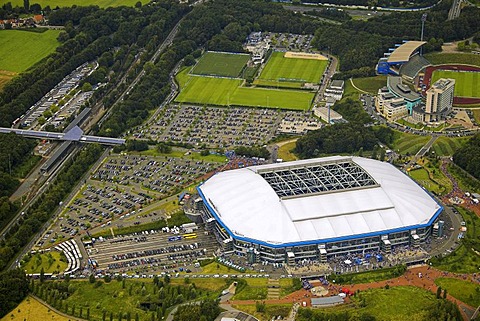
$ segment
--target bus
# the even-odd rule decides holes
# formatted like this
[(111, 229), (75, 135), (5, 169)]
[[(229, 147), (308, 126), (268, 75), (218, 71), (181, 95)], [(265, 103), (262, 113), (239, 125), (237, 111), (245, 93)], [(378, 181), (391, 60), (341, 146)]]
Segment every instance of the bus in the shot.
[(187, 234), (184, 234), (183, 237), (185, 239), (192, 239), (197, 238), (197, 234), (195, 233), (191, 233)]

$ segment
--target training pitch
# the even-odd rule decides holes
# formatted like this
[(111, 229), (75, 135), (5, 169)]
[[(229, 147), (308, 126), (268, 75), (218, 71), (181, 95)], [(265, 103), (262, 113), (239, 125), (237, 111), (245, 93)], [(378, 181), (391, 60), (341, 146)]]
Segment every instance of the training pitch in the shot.
[(213, 52), (208, 52), (203, 55), (195, 66), (192, 70), (191, 74), (203, 75), (207, 75), (229, 77), (238, 77), (242, 71), (249, 59), (249, 55), (245, 54), (236, 54)]
[(432, 75), (431, 84), (441, 78), (450, 78), (455, 79), (455, 88), (454, 93), (455, 97), (467, 97), (480, 98), (480, 72), (459, 71), (441, 70), (435, 70)]
[(290, 81), (294, 81), (310, 83), (318, 83), (326, 69), (328, 61), (324, 60), (297, 58), (288, 58), (284, 57), (285, 53), (281, 52), (274, 52), (269, 58), (265, 67), (258, 78), (261, 80)]
[(223, 106), (241, 106), (258, 107), (277, 108), (297, 110), (305, 110), (309, 109), (315, 94), (304, 91), (286, 90), (245, 87), (241, 86), (243, 80), (235, 79), (193, 76), (189, 74), (188, 78), (181, 74), (187, 71), (183, 71), (177, 78), (181, 86), (181, 92), (174, 101)]

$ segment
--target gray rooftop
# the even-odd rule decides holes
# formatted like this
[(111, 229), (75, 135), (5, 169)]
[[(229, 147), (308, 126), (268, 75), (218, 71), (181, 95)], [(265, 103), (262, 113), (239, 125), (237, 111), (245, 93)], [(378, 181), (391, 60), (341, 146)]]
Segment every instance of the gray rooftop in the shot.
[(312, 306), (319, 305), (330, 305), (339, 304), (344, 302), (344, 299), (338, 296), (329, 296), (331, 297), (313, 298), (311, 300)]

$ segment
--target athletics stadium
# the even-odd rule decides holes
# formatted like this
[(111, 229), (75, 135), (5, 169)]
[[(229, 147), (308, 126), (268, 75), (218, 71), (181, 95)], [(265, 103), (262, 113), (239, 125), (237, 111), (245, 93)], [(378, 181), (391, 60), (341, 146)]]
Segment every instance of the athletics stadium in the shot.
[(291, 265), (303, 259), (327, 262), (329, 258), (339, 255), (376, 251), (388, 253), (397, 246), (417, 246), (429, 236), (433, 225), (443, 209), (425, 190), (391, 164), (361, 157), (333, 156), (329, 157), (248, 167), (218, 173), (196, 188), (200, 196), (196, 202), (196, 207), (207, 229), (213, 233), (225, 252), (247, 257), (249, 262), (287, 263)]

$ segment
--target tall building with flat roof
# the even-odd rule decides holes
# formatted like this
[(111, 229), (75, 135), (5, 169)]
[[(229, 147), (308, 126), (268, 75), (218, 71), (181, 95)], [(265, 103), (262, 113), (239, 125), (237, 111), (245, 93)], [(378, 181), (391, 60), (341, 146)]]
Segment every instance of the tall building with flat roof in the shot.
[(425, 119), (426, 122), (431, 122), (443, 120), (447, 114), (451, 111), (453, 103), (454, 93), (455, 79), (449, 79), (441, 78), (434, 83), (426, 92)]

